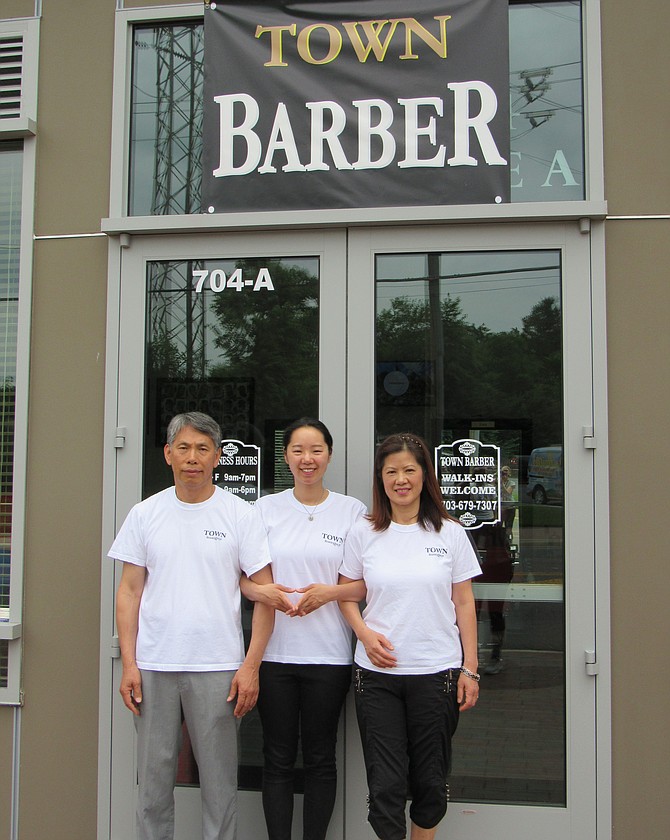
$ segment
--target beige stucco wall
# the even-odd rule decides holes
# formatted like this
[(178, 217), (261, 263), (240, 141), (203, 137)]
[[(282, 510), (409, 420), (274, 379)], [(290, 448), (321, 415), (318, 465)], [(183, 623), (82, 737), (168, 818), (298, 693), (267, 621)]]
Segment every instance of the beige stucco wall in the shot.
[(26, 547), (24, 633), (24, 701), (22, 724), (20, 790), (20, 838), (91, 838), (95, 836), (97, 755), (99, 623), (102, 426), (105, 316), (106, 243), (97, 239), (39, 242), (36, 248), (33, 332), (41, 339), (35, 342), (32, 356)]
[(33, 17), (35, 10), (35, 0), (3, 0), (0, 10), (0, 19), (12, 19), (24, 17)]
[[(107, 241), (103, 239), (38, 240), (34, 248), (32, 343), (30, 382), (27, 514), (26, 526), (23, 685), (25, 692), (21, 729), (19, 836), (23, 840), (95, 838), (96, 828), (102, 433), (104, 373)], [(35, 233), (39, 236), (96, 232), (108, 210), (114, 0), (43, 0), (41, 24)], [(9, 839), (11, 779), (5, 762), (0, 762), (0, 839)], [(0, 713), (0, 748), (3, 759), (11, 757), (11, 708)], [(35, 3), (3, 0), (0, 17), (31, 16)]]
[[(667, 527), (669, 494), (670, 380), (670, 218), (656, 221), (608, 221), (606, 228), (610, 452), (613, 698), (613, 827), (616, 840), (670, 837), (670, 813), (667, 807), (667, 788), (670, 781), (670, 681), (670, 629)], [(662, 0), (646, 0), (631, 6), (623, 0), (607, 0), (603, 5), (603, 52), (606, 184), (609, 213), (613, 216), (661, 214), (670, 215), (670, 168), (667, 160), (670, 110), (667, 86), (670, 63), (666, 37), (670, 27), (670, 5)]]
[[(26, 551), (24, 684), (26, 700), (22, 715), (20, 839), (89, 840), (95, 837), (97, 780), (98, 629), (106, 261), (106, 243), (103, 239), (38, 240), (35, 260)], [(665, 803), (669, 769), (670, 590), (665, 529), (670, 461), (667, 444), (670, 409), (670, 281), (670, 220), (606, 222), (611, 498), (614, 837), (620, 840), (670, 837), (670, 814)], [(107, 212), (114, 0), (43, 0), (41, 49), (36, 234), (95, 233)], [(666, 161), (670, 116), (667, 91), (670, 63), (665, 37), (670, 27), (670, 4), (665, 0), (645, 0), (632, 6), (624, 0), (605, 0), (603, 10), (606, 191), (611, 215), (670, 214), (670, 169)], [(7, 760), (0, 762), (0, 840), (9, 839), (11, 769)], [(11, 756), (13, 710), (0, 707), (0, 756)], [(34, 0), (1, 0), (0, 17), (31, 16)]]
[(670, 744), (669, 641), (670, 637), (667, 529), (668, 491), (664, 477), (670, 473), (670, 459), (666, 443), (669, 435), (670, 397), (668, 392), (670, 348), (670, 290), (667, 267), (670, 260), (670, 222), (609, 222), (607, 245), (608, 275), (609, 418), (610, 428), (612, 637), (613, 679), (612, 702), (613, 758), (613, 826), (616, 840), (670, 837), (670, 815), (667, 808)]

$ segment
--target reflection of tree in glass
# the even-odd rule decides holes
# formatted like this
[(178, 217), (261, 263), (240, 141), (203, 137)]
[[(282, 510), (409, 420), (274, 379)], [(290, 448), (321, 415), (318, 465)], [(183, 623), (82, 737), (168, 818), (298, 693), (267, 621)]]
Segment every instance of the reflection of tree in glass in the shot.
[(562, 333), (561, 314), (558, 302), (555, 298), (548, 297), (543, 299), (534, 306), (529, 315), (523, 318), (523, 336), (526, 343), (527, 359), (525, 370), (528, 379), (527, 384), (528, 402), (536, 431), (535, 436), (538, 445), (560, 442), (563, 438), (562, 383)]
[[(239, 293), (232, 289), (211, 296), (211, 310), (217, 318), (215, 345), (221, 349), (223, 361), (210, 367), (209, 374), (215, 377), (252, 377), (255, 382), (256, 414), (258, 418), (288, 418), (318, 411), (318, 336), (319, 298), (318, 277), (303, 268), (276, 260), (263, 259), (263, 265), (269, 269), (275, 291), (264, 289), (256, 292), (246, 289)], [(260, 262), (255, 260), (236, 262), (244, 277), (256, 277)]]
[(150, 376), (174, 379), (186, 377), (186, 354), (176, 347), (176, 341), (171, 341), (166, 329), (163, 328), (158, 336), (154, 336), (147, 346), (147, 370)]
[[(444, 405), (434, 407), (440, 415), (452, 417), (527, 418), (531, 419), (537, 445), (562, 439), (562, 390), (561, 315), (557, 299), (548, 297), (538, 302), (522, 320), (523, 330), (492, 332), (485, 325), (477, 326), (466, 321), (459, 299), (448, 296), (440, 302), (441, 323), (438, 329), (431, 326), (430, 304), (425, 300), (408, 297), (397, 297), (376, 317), (377, 362), (408, 362), (426, 359), (431, 363), (432, 376), (439, 368), (438, 355), (444, 370)], [(424, 428), (426, 405), (408, 409), (390, 405), (383, 410), (384, 431), (407, 427)], [(436, 394), (440, 389), (426, 388), (426, 394)]]

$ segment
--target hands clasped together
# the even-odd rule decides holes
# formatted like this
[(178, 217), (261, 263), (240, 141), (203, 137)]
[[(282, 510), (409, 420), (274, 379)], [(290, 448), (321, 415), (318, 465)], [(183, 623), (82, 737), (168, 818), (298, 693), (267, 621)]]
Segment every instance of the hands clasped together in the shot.
[[(310, 614), (325, 604), (337, 599), (337, 586), (330, 586), (326, 584), (313, 584), (300, 588), (293, 588), (277, 583), (268, 583), (257, 587), (255, 599), (284, 613), (290, 617), (300, 617)], [(292, 601), (288, 596), (292, 594), (303, 595), (296, 601)]]

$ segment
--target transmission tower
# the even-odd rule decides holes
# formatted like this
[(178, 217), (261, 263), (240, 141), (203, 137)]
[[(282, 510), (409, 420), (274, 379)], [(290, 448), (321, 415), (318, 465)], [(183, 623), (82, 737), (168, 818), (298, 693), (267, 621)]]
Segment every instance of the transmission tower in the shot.
[[(159, 26), (155, 34), (157, 92), (156, 115), (156, 145), (154, 163), (152, 210), (154, 215), (187, 214), (200, 212), (201, 188), (201, 159), (202, 141), (204, 40), (202, 24), (178, 26)], [(204, 323), (205, 304), (204, 295), (197, 295), (193, 288), (193, 268), (201, 267), (201, 262), (154, 263), (150, 285), (149, 324), (150, 335), (181, 361), (180, 367), (187, 379), (202, 379), (206, 374)]]

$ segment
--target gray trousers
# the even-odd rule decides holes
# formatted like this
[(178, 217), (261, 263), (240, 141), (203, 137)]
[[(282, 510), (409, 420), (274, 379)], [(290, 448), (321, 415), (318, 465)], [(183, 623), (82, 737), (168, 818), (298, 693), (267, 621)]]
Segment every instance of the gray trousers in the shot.
[(174, 840), (174, 790), (181, 737), (181, 713), (182, 707), (199, 770), (202, 807), (202, 840), (236, 840), (237, 806), (237, 735), (239, 722), (233, 715), (235, 701), (226, 702), (234, 672), (174, 672), (142, 671), (142, 693), (141, 714), (135, 720), (138, 742), (138, 776), (137, 835), (140, 840)]

